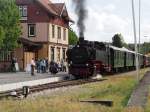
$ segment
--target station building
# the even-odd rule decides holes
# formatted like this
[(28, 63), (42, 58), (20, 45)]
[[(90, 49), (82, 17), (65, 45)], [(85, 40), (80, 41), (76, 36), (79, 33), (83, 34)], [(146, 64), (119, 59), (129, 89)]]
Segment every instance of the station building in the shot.
[(20, 70), (24, 70), (28, 63), (29, 65), (32, 58), (37, 59), (41, 59), (46, 58), (50, 61), (53, 60), (56, 62), (60, 62), (62, 58), (64, 61), (66, 58), (66, 51), (68, 48), (68, 34), (69, 22), (71, 22), (71, 20), (69, 17), (66, 7), (64, 3), (52, 3), (51, 1), (47, 0), (16, 0), (16, 5), (17, 3), (20, 13), (21, 17), (20, 21), (21, 21), (22, 34), (18, 41), (22, 46), (18, 48), (14, 51), (15, 56), (17, 59), (19, 66)]

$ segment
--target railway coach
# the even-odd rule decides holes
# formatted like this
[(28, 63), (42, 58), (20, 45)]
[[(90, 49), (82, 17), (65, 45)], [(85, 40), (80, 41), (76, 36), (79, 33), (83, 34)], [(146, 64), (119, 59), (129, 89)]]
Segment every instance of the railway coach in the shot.
[[(111, 72), (115, 72), (126, 71), (130, 70), (135, 69), (135, 52), (129, 50), (125, 48), (120, 48), (112, 46), (102, 42), (93, 41), (89, 41), (82, 39), (83, 40), (79, 40), (78, 44), (68, 50), (67, 53), (69, 68), (69, 73), (73, 75), (77, 78), (82, 78), (89, 77), (96, 73)], [(149, 64), (148, 61), (150, 61), (148, 57), (146, 59), (144, 55), (138, 53), (140, 67), (142, 67), (146, 64), (145, 63)]]

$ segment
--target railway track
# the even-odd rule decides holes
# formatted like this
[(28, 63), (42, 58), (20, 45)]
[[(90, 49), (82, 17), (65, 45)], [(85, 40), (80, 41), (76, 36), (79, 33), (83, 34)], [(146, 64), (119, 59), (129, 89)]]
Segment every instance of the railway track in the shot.
[[(65, 87), (80, 85), (89, 83), (98, 82), (106, 80), (107, 79), (81, 79), (79, 80), (75, 80), (63, 81), (50, 83), (41, 85), (39, 85), (31, 87), (26, 87), (29, 89), (25, 92), (27, 93), (24, 93), (23, 88), (18, 89), (4, 92), (0, 93), (0, 99), (10, 97), (8, 96), (13, 96), (18, 97), (22, 95), (22, 96), (27, 97), (28, 94), (30, 94), (38, 92), (45, 90), (58, 88)], [(12, 95), (12, 93), (15, 93), (15, 95)]]

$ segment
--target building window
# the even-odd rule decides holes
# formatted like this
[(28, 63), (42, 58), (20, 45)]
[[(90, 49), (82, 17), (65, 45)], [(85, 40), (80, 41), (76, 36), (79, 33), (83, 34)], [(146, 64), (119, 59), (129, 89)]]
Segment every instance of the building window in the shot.
[(21, 18), (22, 17), (27, 17), (27, 6), (19, 6), (19, 10)]
[(63, 50), (62, 54), (63, 52), (62, 56), (64, 57), (62, 57), (65, 62), (66, 58), (66, 49), (63, 49)]
[(64, 28), (63, 36), (63, 40), (66, 40), (66, 29)]
[(54, 61), (55, 54), (54, 49), (54, 47), (51, 47), (51, 61)]
[(61, 39), (61, 27), (58, 27), (58, 39)]
[(57, 48), (57, 61), (61, 62), (60, 61), (60, 48)]
[(52, 38), (55, 38), (55, 25), (52, 25)]
[(36, 32), (35, 29), (35, 24), (29, 24), (28, 27), (28, 36), (31, 37), (35, 37)]

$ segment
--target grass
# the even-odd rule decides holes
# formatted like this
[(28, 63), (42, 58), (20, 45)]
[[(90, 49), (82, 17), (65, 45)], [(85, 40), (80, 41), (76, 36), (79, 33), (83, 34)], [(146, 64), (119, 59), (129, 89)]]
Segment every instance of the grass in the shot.
[[(127, 75), (118, 75), (106, 77), (108, 78), (108, 80), (91, 84), (88, 84), (68, 89), (64, 89), (50, 92), (49, 94), (45, 93), (46, 95), (35, 97), (30, 98), (23, 100), (19, 100), (5, 99), (0, 101), (0, 112), (122, 112), (124, 109), (127, 103), (131, 93), (136, 84), (135, 76), (136, 75), (132, 72), (128, 73), (123, 73)], [(109, 100), (113, 100), (114, 104), (113, 103), (113, 107), (108, 107), (102, 106), (97, 104), (97, 105), (86, 103), (80, 103), (79, 100), (83, 100), (86, 99), (94, 99)], [(140, 72), (141, 76), (141, 78), (147, 69), (144, 69)], [(137, 111), (133, 111), (134, 112), (138, 112), (139, 108), (138, 110), (136, 107)], [(124, 110), (127, 111), (128, 109)]]
[(149, 86), (149, 91), (148, 100), (145, 108), (145, 112), (150, 112), (150, 88)]

